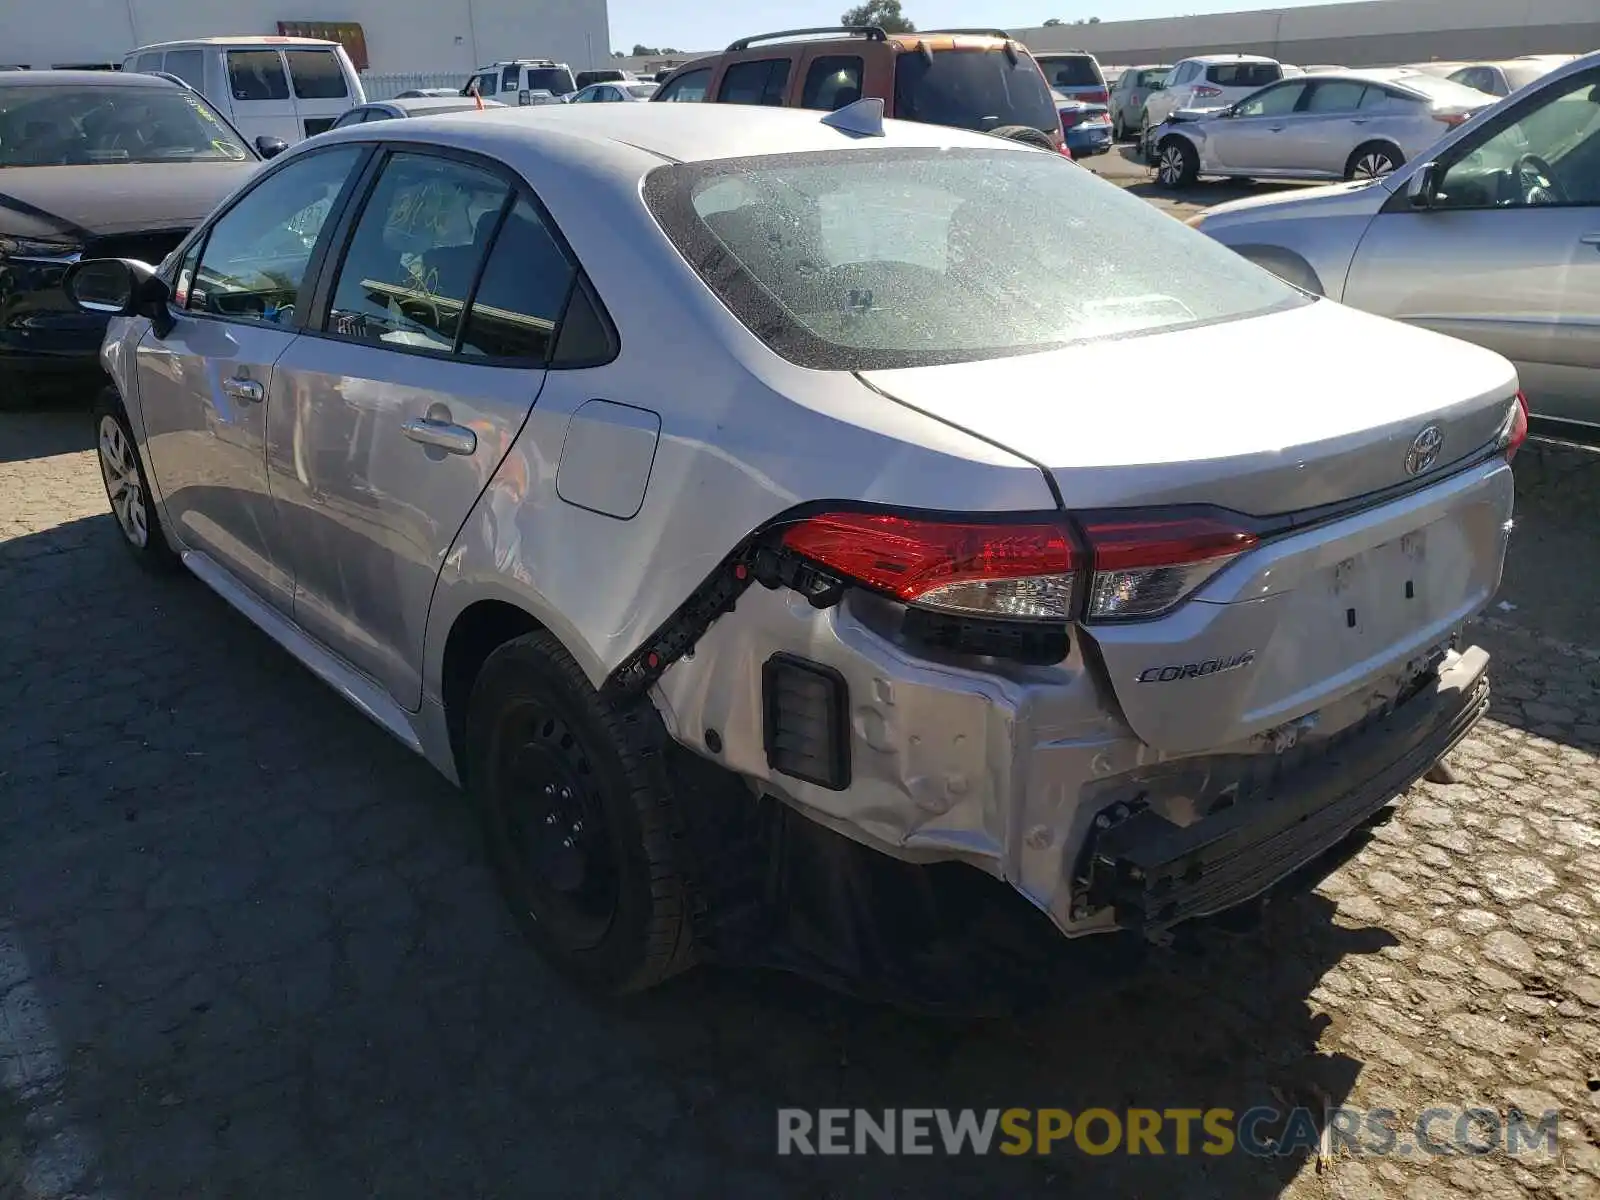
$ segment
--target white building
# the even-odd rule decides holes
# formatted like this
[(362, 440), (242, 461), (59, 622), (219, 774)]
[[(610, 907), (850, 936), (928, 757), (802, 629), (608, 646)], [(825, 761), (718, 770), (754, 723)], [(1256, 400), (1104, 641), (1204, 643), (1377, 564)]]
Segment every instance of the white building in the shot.
[(429, 73), (463, 79), (478, 65), (507, 58), (545, 57), (568, 63), (575, 70), (610, 64), (607, 0), (51, 0), (37, 5), (20, 0), (0, 0), (0, 65), (56, 66), (120, 64), (126, 52), (138, 45), (203, 36), (294, 33), (327, 36), (307, 27), (338, 23), (358, 68), (378, 73)]

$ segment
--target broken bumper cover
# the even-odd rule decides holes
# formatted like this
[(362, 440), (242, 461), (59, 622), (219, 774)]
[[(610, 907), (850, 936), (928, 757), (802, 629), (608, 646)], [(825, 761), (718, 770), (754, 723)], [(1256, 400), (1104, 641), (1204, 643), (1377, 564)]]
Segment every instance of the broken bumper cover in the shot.
[(1092, 907), (1111, 906), (1118, 926), (1153, 933), (1187, 919), (1212, 915), (1250, 900), (1337, 845), (1465, 738), (1489, 707), (1488, 654), (1474, 647), (1444, 666), (1433, 689), (1335, 739), (1316, 762), (1184, 828), (1148, 809), (1130, 817), (1095, 840), (1089, 901)]

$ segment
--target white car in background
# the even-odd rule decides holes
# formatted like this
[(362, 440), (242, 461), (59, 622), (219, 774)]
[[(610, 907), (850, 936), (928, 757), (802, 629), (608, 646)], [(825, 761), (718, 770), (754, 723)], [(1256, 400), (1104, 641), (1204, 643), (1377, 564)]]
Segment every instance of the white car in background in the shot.
[(1284, 79), (1225, 109), (1192, 113), (1181, 109), (1152, 133), (1159, 182), (1168, 187), (1187, 187), (1201, 175), (1325, 180), (1373, 178), (1386, 175), (1433, 145), (1449, 130), (1497, 102), (1494, 97), (1430, 75), (1399, 70), (1372, 69)]
[(1147, 156), (1153, 147), (1148, 144), (1148, 134), (1178, 109), (1195, 108), (1213, 109), (1226, 107), (1287, 76), (1283, 65), (1274, 59), (1254, 55), (1230, 54), (1199, 56), (1184, 59), (1175, 64), (1160, 90), (1152, 92), (1146, 99), (1141, 122)]

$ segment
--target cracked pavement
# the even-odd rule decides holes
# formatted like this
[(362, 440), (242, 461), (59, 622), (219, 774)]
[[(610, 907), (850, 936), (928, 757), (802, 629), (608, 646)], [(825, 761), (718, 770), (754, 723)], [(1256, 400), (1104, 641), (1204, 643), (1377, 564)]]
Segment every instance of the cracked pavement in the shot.
[[(1005, 1021), (953, 1024), (862, 1005), (781, 976), (705, 969), (629, 1002), (595, 1004), (561, 984), (516, 938), (480, 858), (474, 829), (453, 791), (191, 578), (149, 579), (117, 545), (81, 412), (0, 413), (0, 888), (0, 1197), (30, 1197), (791, 1196), (1062, 1195), (1268, 1198), (1600, 1197), (1600, 652), (1592, 618), (1600, 587), (1600, 456), (1532, 446), (1519, 459), (1519, 523), (1502, 598), (1474, 635), (1494, 653), (1495, 708), (1457, 755), (1458, 783), (1418, 785), (1317, 892), (1274, 904), (1249, 938), (1211, 931), (1094, 998)], [(1248, 1106), (1286, 1095), (1415, 1113), (1433, 1104), (1562, 1112), (1556, 1157), (1192, 1157), (780, 1158), (774, 1153), (777, 1107)]]

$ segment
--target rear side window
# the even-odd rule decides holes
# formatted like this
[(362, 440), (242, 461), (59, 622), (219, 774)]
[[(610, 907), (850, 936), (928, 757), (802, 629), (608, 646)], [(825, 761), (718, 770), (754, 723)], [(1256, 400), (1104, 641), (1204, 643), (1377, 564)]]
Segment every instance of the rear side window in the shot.
[(689, 72), (674, 79), (664, 85), (653, 99), (657, 102), (700, 102), (705, 100), (712, 74), (710, 67)]
[(230, 51), (227, 56), (231, 96), (236, 100), (249, 101), (285, 100), (289, 98), (289, 89), (278, 52), (274, 50)]
[(834, 111), (860, 99), (863, 61), (859, 56), (830, 55), (814, 59), (808, 67), (802, 93), (801, 106), (805, 108)]
[(1104, 81), (1095, 59), (1087, 55), (1076, 55), (1058, 58), (1053, 56), (1039, 61), (1049, 83), (1058, 87), (1089, 87), (1104, 86)]
[(677, 164), (657, 168), (645, 179), (644, 200), (681, 253), (734, 315), (777, 354), (813, 369), (872, 370), (961, 362), (1047, 350), (1079, 342), (1249, 316), (1312, 301), (1218, 243), (1183, 227), (1137, 198), (1052, 155), (1016, 149), (917, 149), (837, 151)]
[(718, 100), (723, 103), (775, 106), (782, 106), (785, 99), (791, 60), (784, 58), (733, 63), (726, 69), (718, 94)]
[(1261, 87), (1277, 81), (1283, 77), (1281, 66), (1274, 63), (1230, 63), (1210, 65), (1206, 70), (1206, 80), (1219, 87), (1234, 88), (1250, 88)]
[(501, 84), (503, 91), (516, 91), (520, 86), (519, 82), (520, 68), (516, 66), (504, 68)]
[(1169, 73), (1167, 68), (1140, 72), (1135, 84), (1136, 87), (1147, 89), (1159, 85)]
[(295, 96), (301, 99), (335, 99), (347, 97), (349, 93), (343, 70), (336, 54), (330, 50), (287, 50), (285, 54), (293, 84)]
[(1020, 125), (1058, 133), (1061, 119), (1038, 67), (1028, 55), (1018, 55), (1014, 64), (1001, 50), (941, 50), (930, 54), (904, 53), (897, 57), (895, 73), (894, 117), (985, 132), (1003, 126)]
[(573, 284), (575, 269), (544, 223), (542, 216), (527, 199), (519, 199), (495, 238), (461, 339), (460, 352), (463, 356), (546, 362), (553, 347), (555, 332)]
[(1360, 107), (1363, 98), (1369, 89), (1362, 82), (1342, 80), (1317, 83), (1313, 88), (1304, 110), (1311, 113), (1342, 112), (1353, 111)]
[(394, 348), (449, 352), (454, 349), (463, 309), (509, 193), (508, 185), (496, 175), (456, 161), (403, 153), (389, 158), (357, 223), (340, 269), (325, 327), (330, 334)]
[(202, 90), (204, 67), (203, 52), (199, 49), (187, 49), (166, 52), (164, 70), (176, 76), (197, 90)]

